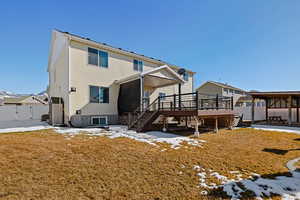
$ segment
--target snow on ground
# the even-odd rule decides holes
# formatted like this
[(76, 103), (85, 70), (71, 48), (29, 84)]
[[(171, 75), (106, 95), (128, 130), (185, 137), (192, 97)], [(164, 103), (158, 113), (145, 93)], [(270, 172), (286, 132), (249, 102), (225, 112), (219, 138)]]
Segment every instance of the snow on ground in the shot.
[(188, 137), (176, 135), (174, 134), (161, 132), (159, 131), (154, 131), (143, 133), (137, 133), (136, 131), (128, 130), (126, 126), (110, 126), (108, 131), (104, 129), (98, 128), (84, 128), (80, 129), (76, 128), (56, 128), (55, 131), (62, 134), (66, 134), (72, 136), (83, 133), (84, 132), (92, 136), (106, 136), (110, 138), (115, 138), (124, 137), (132, 139), (150, 144), (155, 145), (157, 144), (154, 144), (158, 142), (161, 143), (166, 143), (170, 144), (172, 148), (176, 149), (180, 147), (182, 142), (186, 142), (191, 145), (198, 146), (200, 146), (200, 144), (206, 141), (200, 140), (196, 140)]
[(41, 122), (33, 126), (16, 127), (14, 128), (4, 128), (0, 129), (0, 133), (5, 133), (20, 132), (37, 131), (37, 130), (50, 129), (54, 127), (48, 125), (48, 124), (44, 122)]
[(65, 134), (68, 139), (76, 135), (85, 133), (91, 136), (106, 136), (110, 138), (115, 138), (124, 137), (132, 139), (154, 145), (157, 145), (154, 143), (166, 143), (170, 144), (172, 148), (176, 149), (180, 147), (182, 142), (186, 142), (191, 145), (196, 146), (201, 146), (201, 142), (202, 143), (206, 142), (202, 140), (196, 140), (188, 137), (176, 135), (174, 134), (157, 131), (153, 131), (144, 133), (137, 133), (136, 131), (128, 130), (126, 126), (110, 126), (108, 130), (100, 128), (79, 128), (59, 127), (55, 127), (51, 126), (46, 123), (40, 123), (39, 125), (35, 126), (21, 127), (0, 129), (0, 133), (23, 132), (29, 131), (33, 131), (47, 129), (53, 129), (58, 133)]
[(292, 127), (280, 126), (264, 125), (252, 125), (251, 127), (258, 130), (275, 131), (282, 132), (286, 132), (300, 134), (300, 128), (298, 127)]
[[(224, 192), (233, 199), (237, 199), (241, 198), (242, 193), (248, 190), (252, 191), (257, 199), (260, 199), (266, 196), (269, 197), (273, 194), (279, 195), (285, 200), (295, 200), (300, 199), (300, 172), (295, 170), (297, 169), (291, 166), (300, 159), (299, 158), (292, 160), (287, 164), (293, 177), (279, 176), (274, 179), (262, 178), (260, 175), (253, 173), (252, 176), (246, 179), (241, 179), (242, 175), (237, 171), (229, 172), (237, 177), (234, 179), (229, 179), (225, 176), (221, 175), (217, 172), (207, 173), (205, 169), (204, 169), (199, 166), (194, 166), (195, 171), (196, 170), (199, 177), (199, 186), (209, 189), (213, 189), (222, 188)], [(208, 175), (216, 178), (221, 182), (220, 186), (213, 183), (207, 183), (206, 179)], [(206, 195), (207, 191), (203, 190), (205, 191), (201, 191), (201, 194)]]

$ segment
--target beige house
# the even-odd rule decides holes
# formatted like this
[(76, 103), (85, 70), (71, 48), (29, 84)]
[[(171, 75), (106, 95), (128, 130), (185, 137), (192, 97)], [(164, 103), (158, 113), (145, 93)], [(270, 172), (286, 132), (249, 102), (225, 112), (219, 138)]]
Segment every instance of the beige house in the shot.
[(247, 95), (247, 92), (243, 90), (238, 88), (224, 83), (213, 81), (207, 81), (195, 90), (198, 92), (199, 96), (205, 98), (205, 96), (209, 97), (218, 95), (220, 97), (233, 97), (233, 101), (234, 105), (235, 105), (239, 98)]
[(186, 93), (193, 92), (193, 77), (195, 73), (186, 69), (183, 75), (179, 75), (177, 72), (181, 67), (169, 64), (163, 61), (142, 55), (119, 48), (114, 47), (72, 34), (65, 32), (54, 30), (52, 34), (48, 66), (49, 78), (49, 85), (48, 92), (50, 99), (50, 120), (52, 124), (57, 125), (59, 124), (72, 125), (80, 127), (93, 126), (118, 123), (119, 116), (135, 110), (152, 102), (159, 96), (170, 95), (178, 93), (179, 84), (181, 84), (182, 93)]

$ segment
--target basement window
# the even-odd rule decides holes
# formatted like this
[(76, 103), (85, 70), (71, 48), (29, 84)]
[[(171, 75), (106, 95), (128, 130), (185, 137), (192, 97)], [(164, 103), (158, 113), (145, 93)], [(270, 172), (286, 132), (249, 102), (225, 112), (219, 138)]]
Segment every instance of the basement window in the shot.
[(91, 117), (91, 124), (94, 125), (104, 126), (108, 124), (107, 116), (103, 116), (99, 117), (100, 116), (94, 116), (96, 117)]

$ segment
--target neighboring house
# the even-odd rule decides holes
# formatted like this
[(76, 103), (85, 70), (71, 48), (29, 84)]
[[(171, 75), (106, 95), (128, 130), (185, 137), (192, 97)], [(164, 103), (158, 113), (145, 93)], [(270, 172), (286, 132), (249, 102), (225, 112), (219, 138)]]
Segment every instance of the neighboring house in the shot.
[(22, 96), (20, 97), (4, 97), (3, 102), (4, 105), (29, 105), (44, 104), (44, 105), (48, 103), (34, 96)]
[(4, 98), (0, 98), (0, 106), (4, 105)]
[(234, 106), (238, 100), (241, 96), (243, 96), (247, 95), (247, 92), (239, 88), (223, 83), (212, 81), (207, 81), (198, 88), (195, 90), (198, 92), (199, 96), (205, 98), (205, 96), (209, 97), (218, 95), (220, 97), (233, 97), (233, 100)]
[(182, 93), (188, 93), (193, 92), (193, 80), (194, 72), (187, 70), (182, 76), (177, 73), (180, 67), (169, 64), (163, 61), (118, 48), (113, 47), (103, 43), (96, 42), (88, 38), (84, 38), (70, 33), (53, 30), (48, 64), (49, 82), (48, 92), (50, 100), (50, 122), (55, 125), (60, 124), (82, 126), (93, 126), (118, 123), (119, 116), (134, 111), (144, 103), (151, 103), (159, 96), (171, 95), (177, 93), (179, 82), (182, 86)]
[[(245, 96), (241, 96), (237, 101), (235, 105), (235, 107), (251, 107), (252, 105), (252, 97), (249, 95)], [(265, 102), (262, 100), (260, 100), (256, 99), (255, 102), (254, 101), (256, 107), (263, 107), (265, 106)]]

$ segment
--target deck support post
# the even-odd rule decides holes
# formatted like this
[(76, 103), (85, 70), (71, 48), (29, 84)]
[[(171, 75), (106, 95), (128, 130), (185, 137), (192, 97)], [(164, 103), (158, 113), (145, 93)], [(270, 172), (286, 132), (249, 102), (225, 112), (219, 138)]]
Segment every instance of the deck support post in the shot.
[(269, 103), (268, 99), (265, 99), (266, 109), (266, 114), (265, 112), (266, 120), (267, 124), (269, 119), (267, 118), (269, 118), (268, 113), (268, 103), (269, 105), (268, 101)]
[(166, 123), (167, 125), (166, 121), (166, 117), (164, 116), (163, 116), (163, 132), (166, 132), (167, 130), (167, 128)]
[(214, 132), (217, 133), (218, 133), (218, 118), (216, 116), (215, 121), (215, 128)]
[(292, 124), (292, 96), (289, 96), (288, 99), (288, 125), (291, 126)]
[(140, 78), (140, 99), (141, 97), (140, 102), (140, 111), (143, 112), (144, 108), (144, 78), (142, 75)]
[(296, 113), (297, 117), (296, 116), (297, 120), (297, 123), (299, 123), (299, 108), (300, 104), (299, 106), (300, 102), (300, 98), (298, 96), (297, 101), (297, 109)]
[(198, 116), (194, 116), (195, 122), (195, 130), (194, 135), (195, 137), (199, 137), (199, 121)]
[(256, 98), (252, 97), (251, 112), (251, 116), (252, 124), (254, 124), (255, 120), (255, 99)]

